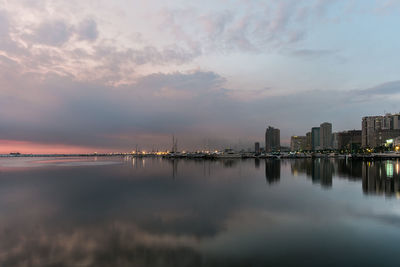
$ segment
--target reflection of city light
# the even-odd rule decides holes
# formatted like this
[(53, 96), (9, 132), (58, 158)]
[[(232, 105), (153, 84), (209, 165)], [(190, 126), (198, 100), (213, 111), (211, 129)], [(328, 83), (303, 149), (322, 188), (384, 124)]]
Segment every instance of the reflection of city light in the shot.
[(392, 178), (393, 176), (393, 163), (392, 163), (388, 161), (386, 164), (386, 174), (388, 178)]
[(399, 175), (400, 170), (400, 166), (398, 162), (396, 164), (396, 174)]

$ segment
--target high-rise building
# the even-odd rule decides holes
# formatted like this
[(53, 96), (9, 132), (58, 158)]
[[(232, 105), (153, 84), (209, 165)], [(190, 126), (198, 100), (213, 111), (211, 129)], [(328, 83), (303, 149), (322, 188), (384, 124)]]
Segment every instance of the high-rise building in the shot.
[(306, 150), (307, 142), (307, 137), (305, 136), (292, 136), (291, 139), (291, 151), (301, 151)]
[(254, 150), (255, 154), (259, 154), (260, 152), (260, 143), (259, 142), (255, 142), (255, 149)]
[(321, 149), (331, 149), (332, 147), (332, 124), (327, 122), (325, 122), (320, 125), (320, 145)]
[(393, 117), (393, 129), (398, 130), (396, 129), (400, 129), (400, 114), (394, 114)]
[(338, 135), (338, 149), (343, 150), (353, 150), (357, 149), (361, 147), (361, 139), (362, 131), (360, 130), (351, 130), (349, 131), (339, 132)]
[(332, 148), (336, 150), (339, 148), (338, 139), (339, 133), (335, 132), (337, 133), (332, 133)]
[(361, 143), (363, 148), (373, 148), (381, 146), (385, 144), (387, 139), (391, 139), (400, 136), (400, 114), (387, 114), (383, 116), (368, 116), (362, 118), (362, 138)]
[(319, 150), (320, 148), (320, 127), (313, 127), (311, 130), (311, 142), (312, 150)]
[(373, 141), (375, 138), (375, 132), (381, 124), (380, 121), (380, 116), (370, 116), (366, 117), (362, 117), (362, 147), (375, 147), (375, 143)]
[(266, 128), (265, 139), (265, 151), (268, 152), (275, 152), (280, 151), (280, 131), (279, 129), (268, 126), (267, 130)]
[(306, 150), (310, 150), (308, 151), (312, 150), (312, 141), (311, 132), (307, 132), (306, 135), (307, 142), (306, 145)]

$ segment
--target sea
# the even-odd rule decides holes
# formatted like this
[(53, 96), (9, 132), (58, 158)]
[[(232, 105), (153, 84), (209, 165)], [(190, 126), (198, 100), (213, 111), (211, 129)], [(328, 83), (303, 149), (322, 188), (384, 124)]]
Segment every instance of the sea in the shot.
[(400, 226), (400, 161), (376, 161), (333, 159), (244, 159), (204, 160), (122, 157), (20, 157), (0, 158), (0, 266), (183, 266), (399, 266)]

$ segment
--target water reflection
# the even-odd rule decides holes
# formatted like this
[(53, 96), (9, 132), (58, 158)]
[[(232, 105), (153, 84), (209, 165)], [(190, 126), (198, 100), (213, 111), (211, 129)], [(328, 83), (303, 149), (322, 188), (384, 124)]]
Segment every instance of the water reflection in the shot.
[(383, 194), (387, 196), (400, 195), (400, 175), (398, 171), (394, 171), (396, 167), (400, 163), (389, 161), (384, 161), (382, 162), (364, 162), (362, 166), (362, 181), (363, 189), (364, 193), (369, 194)]
[(260, 168), (260, 159), (256, 158), (254, 161), (255, 165), (255, 168), (258, 169)]
[(327, 159), (321, 159), (320, 158), (313, 160), (314, 159), (294, 160), (291, 161), (291, 171), (292, 175), (304, 174), (312, 179), (312, 183), (316, 184), (320, 184), (324, 188), (328, 188), (332, 187), (332, 183), (334, 171), (334, 165), (332, 161)]
[(281, 161), (279, 160), (271, 159), (265, 161), (265, 176), (268, 183), (269, 184), (277, 183), (280, 181), (281, 169)]
[(291, 171), (292, 175), (296, 175), (300, 173), (306, 174), (307, 177), (310, 177), (313, 183), (319, 184), (323, 187), (328, 188), (332, 187), (333, 176), (337, 176), (339, 178), (344, 178), (355, 181), (362, 181), (362, 189), (365, 194), (392, 196), (398, 196), (400, 193), (400, 176), (399, 161), (388, 160), (384, 161), (341, 160), (318, 159), (307, 159), (303, 160), (295, 160), (291, 161)]
[[(119, 164), (94, 165), (60, 164), (35, 168), (23, 168), (11, 171), (4, 169), (0, 174), (0, 266), (300, 266), (397, 266), (395, 255), (400, 237), (400, 219), (395, 198), (364, 197), (363, 193), (392, 195), (399, 191), (399, 170), (397, 161), (372, 162), (319, 159), (321, 160), (217, 160), (213, 161), (193, 160), (133, 159), (128, 157)], [(312, 184), (333, 190), (321, 190)]]
[[(400, 165), (399, 161), (388, 160), (384, 161), (368, 161), (356, 160), (334, 159), (319, 158), (317, 159), (296, 159), (286, 160), (268, 159), (264, 160), (256, 159), (251, 159), (246, 161), (254, 161), (254, 169), (259, 169), (262, 162), (264, 165), (266, 182), (270, 185), (279, 183), (281, 176), (281, 170), (288, 164), (290, 168), (292, 176), (304, 175), (311, 180), (313, 184), (321, 185), (321, 187), (327, 189), (332, 188), (334, 177), (341, 178), (345, 178), (351, 181), (361, 181), (364, 194), (392, 196), (400, 196)], [(184, 168), (189, 162), (203, 166), (203, 176), (211, 176), (212, 170), (222, 167), (235, 169), (247, 160), (236, 159), (214, 160), (195, 160), (173, 159), (164, 160), (156, 159), (160, 161), (168, 162), (170, 166), (170, 176), (174, 179), (178, 176), (179, 162), (182, 162)], [(146, 167), (145, 161), (151, 159), (139, 158), (140, 159), (131, 158), (132, 166), (137, 169)]]

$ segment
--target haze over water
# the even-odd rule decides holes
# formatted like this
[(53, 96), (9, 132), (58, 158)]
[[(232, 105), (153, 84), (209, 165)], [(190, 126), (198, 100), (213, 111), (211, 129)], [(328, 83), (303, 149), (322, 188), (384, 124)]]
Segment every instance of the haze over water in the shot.
[(0, 159), (0, 266), (300, 266), (398, 266), (396, 257), (400, 235), (399, 180), (399, 161), (372, 162), (316, 159), (282, 160), (225, 160), (217, 161), (171, 160), (155, 158), (99, 158), (38, 158)]

